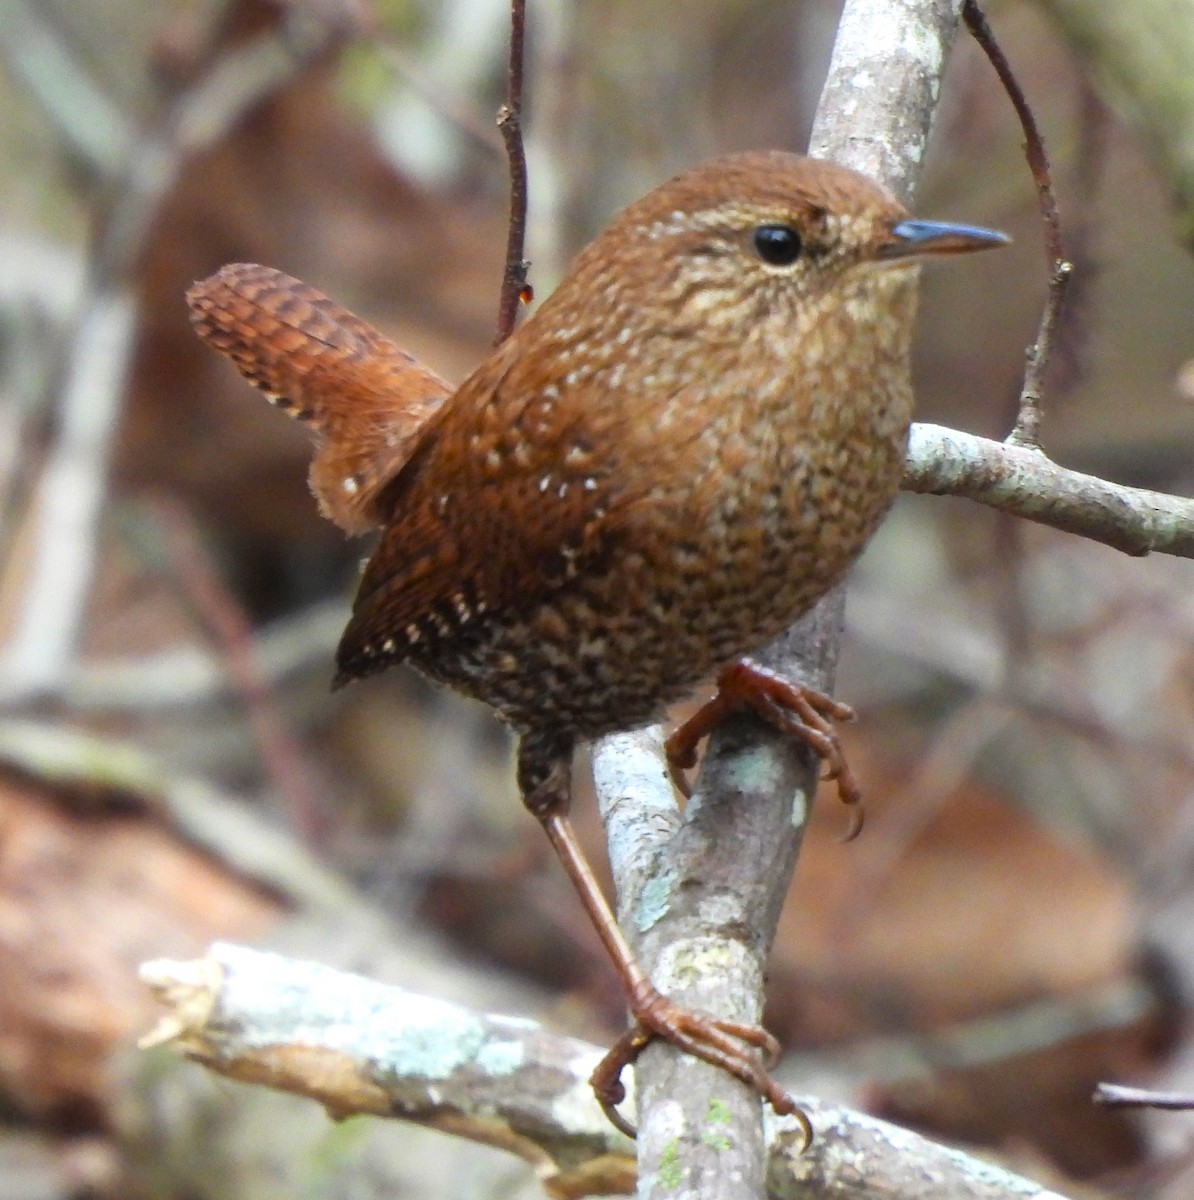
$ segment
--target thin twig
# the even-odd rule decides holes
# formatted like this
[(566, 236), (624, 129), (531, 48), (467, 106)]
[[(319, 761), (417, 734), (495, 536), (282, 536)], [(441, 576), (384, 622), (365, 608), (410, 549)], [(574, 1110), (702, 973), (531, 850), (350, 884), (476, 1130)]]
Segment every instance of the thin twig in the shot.
[(506, 149), (510, 173), (510, 211), (505, 266), (502, 280), (495, 345), (501, 345), (513, 330), (520, 302), (528, 296), (527, 273), (531, 264), (524, 258), (528, 191), (526, 158), (521, 125), (525, 31), (525, 0), (511, 0), (511, 34), (506, 101), (499, 110), (497, 123)]
[(1025, 134), (1025, 153), (1032, 174), (1045, 227), (1045, 246), (1050, 266), (1048, 295), (1035, 342), (1028, 350), (1016, 424), (1007, 441), (1011, 444), (1039, 449), (1042, 408), (1043, 380), (1049, 364), (1073, 266), (1064, 256), (1060, 220), (1047, 153), (1034, 115), (1007, 59), (997, 42), (976, 0), (964, 0), (961, 11), (964, 22), (992, 64), (1014, 107)]
[(1105, 1107), (1142, 1107), (1178, 1111), (1186, 1111), (1194, 1109), (1194, 1094), (1188, 1093), (1155, 1091), (1100, 1082), (1096, 1087), (1092, 1097), (1094, 1102)]

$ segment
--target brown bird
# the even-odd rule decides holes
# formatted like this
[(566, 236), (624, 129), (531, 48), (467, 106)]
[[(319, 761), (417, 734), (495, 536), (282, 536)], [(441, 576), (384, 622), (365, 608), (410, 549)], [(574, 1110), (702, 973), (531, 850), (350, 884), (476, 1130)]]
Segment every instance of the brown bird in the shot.
[(518, 733), (518, 780), (526, 804), (543, 824), (626, 984), (636, 1024), (593, 1077), (607, 1112), (621, 1098), (620, 1070), (656, 1034), (752, 1083), (781, 1112), (795, 1108), (754, 1052), (774, 1046), (766, 1033), (675, 1006), (655, 990), (635, 961), (577, 844), (568, 816), (571, 760), (576, 743), (657, 720), (664, 707), (719, 671), (719, 695), (668, 742), (673, 767), (691, 766), (699, 738), (729, 709), (746, 705), (803, 739), (826, 759), (845, 800), (858, 798), (831, 725), (850, 710), (813, 690), (773, 677), (748, 659), (843, 578), (898, 492), (912, 410), (909, 355), (921, 259), (996, 246), (1008, 239), (989, 230), (915, 220), (875, 181), (836, 165), (775, 151), (722, 157), (680, 175), (629, 207), (581, 253), (554, 294), (454, 391), (364, 323), (313, 289), (265, 267), (229, 265), (188, 293), (196, 329), (257, 385), (314, 425), (322, 440), (311, 478), (323, 511), (352, 532), (383, 527), (339, 648), (337, 684), (404, 662), (493, 708)]

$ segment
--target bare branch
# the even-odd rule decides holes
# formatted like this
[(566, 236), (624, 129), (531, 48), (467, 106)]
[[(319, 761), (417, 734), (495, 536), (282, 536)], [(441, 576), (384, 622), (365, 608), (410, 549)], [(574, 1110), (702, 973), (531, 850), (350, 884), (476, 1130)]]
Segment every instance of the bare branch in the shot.
[[(218, 942), (203, 961), (146, 963), (141, 975), (169, 1010), (143, 1044), (173, 1043), (191, 1058), (226, 1076), (310, 1097), (338, 1118), (360, 1113), (412, 1121), (510, 1151), (531, 1165), (554, 1198), (630, 1193), (636, 1184), (632, 1145), (606, 1122), (588, 1087), (587, 1075), (602, 1053), (596, 1046), (549, 1033), (530, 1020), (488, 1015), (322, 966)], [(819, 1133), (810, 1152), (799, 1153), (804, 1138), (792, 1118), (772, 1120), (767, 1129), (767, 1190), (779, 1200), (813, 1194), (839, 1200), (879, 1200), (897, 1195), (906, 1200), (1063, 1200), (1029, 1181), (852, 1110), (809, 1102), (807, 1106)]]
[(1038, 449), (1006, 442), (1002, 443), (939, 426), (918, 423), (912, 427), (903, 487), (912, 492), (962, 496), (1014, 515), (1097, 541), (1134, 556), (1154, 551), (1194, 558), (1194, 500), (1123, 486), (1058, 466)]

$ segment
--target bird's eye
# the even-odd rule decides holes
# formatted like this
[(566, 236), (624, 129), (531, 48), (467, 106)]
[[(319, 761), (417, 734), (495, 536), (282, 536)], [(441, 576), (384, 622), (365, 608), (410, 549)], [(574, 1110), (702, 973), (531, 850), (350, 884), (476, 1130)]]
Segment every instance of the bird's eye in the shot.
[(773, 266), (787, 266), (796, 261), (802, 251), (802, 243), (799, 233), (791, 226), (779, 224), (765, 224), (756, 228), (753, 235), (753, 244), (756, 252), (762, 261)]

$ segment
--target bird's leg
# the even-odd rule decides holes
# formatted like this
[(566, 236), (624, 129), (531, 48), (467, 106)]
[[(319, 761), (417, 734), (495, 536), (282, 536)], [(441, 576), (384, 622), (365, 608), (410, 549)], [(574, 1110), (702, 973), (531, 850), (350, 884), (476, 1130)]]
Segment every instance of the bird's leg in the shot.
[(767, 1069), (778, 1055), (778, 1042), (763, 1029), (683, 1008), (664, 997), (646, 976), (625, 939), (576, 836), (569, 815), (572, 742), (530, 734), (523, 737), (518, 752), (518, 779), (525, 804), (540, 822), (574, 886), (626, 990), (635, 1026), (609, 1050), (590, 1078), (597, 1099), (613, 1124), (632, 1137), (635, 1131), (616, 1110), (626, 1094), (620, 1075), (657, 1036), (700, 1058), (726, 1070), (756, 1090), (780, 1114), (797, 1114), (811, 1140), (811, 1127), (791, 1096), (771, 1078)]
[(669, 774), (684, 796), (691, 794), (684, 772), (695, 765), (698, 745), (725, 717), (744, 710), (753, 712), (768, 723), (806, 743), (826, 764), (825, 778), (836, 780), (839, 798), (851, 808), (852, 817), (845, 840), (852, 840), (862, 829), (861, 791), (845, 757), (834, 723), (854, 720), (854, 710), (805, 685), (791, 682), (747, 657), (720, 672), (717, 694), (669, 736), (665, 745)]

